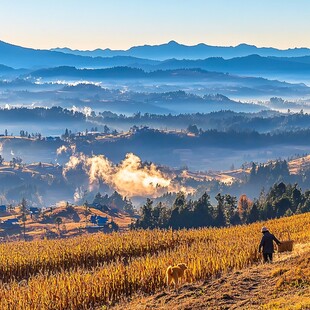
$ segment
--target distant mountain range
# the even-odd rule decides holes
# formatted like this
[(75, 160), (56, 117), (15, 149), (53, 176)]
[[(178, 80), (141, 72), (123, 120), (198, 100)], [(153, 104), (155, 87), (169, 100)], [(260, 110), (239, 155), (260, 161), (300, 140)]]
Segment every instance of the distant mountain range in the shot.
[(147, 45), (131, 47), (130, 49), (126, 50), (97, 49), (92, 51), (86, 50), (87, 51), (74, 50), (67, 48), (56, 48), (51, 50), (55, 51), (82, 56), (102, 57), (127, 56), (159, 60), (164, 60), (173, 58), (180, 59), (203, 59), (211, 57), (222, 57), (226, 59), (230, 58), (247, 56), (249, 55), (256, 54), (262, 56), (291, 57), (310, 56), (310, 48), (298, 48), (282, 50), (269, 47), (257, 47), (253, 45), (243, 44), (235, 46), (212, 46), (201, 43), (193, 46), (189, 46), (177, 43), (174, 40), (167, 43), (158, 45)]
[(129, 66), (132, 64), (146, 64), (153, 65), (157, 63), (156, 61), (140, 59), (128, 56), (114, 57), (105, 58), (99, 57), (81, 56), (54, 51), (46, 50), (41, 50), (21, 47), (0, 41), (0, 64), (14, 68), (38, 68), (62, 66), (73, 66), (81, 68), (88, 67), (94, 68), (99, 67), (110, 67), (123, 65), (124, 66)]
[[(272, 74), (287, 75), (310, 75), (310, 49), (299, 49), (279, 50), (271, 48), (260, 48), (243, 44), (235, 47), (214, 47), (203, 44), (192, 46), (181, 45), (173, 41), (166, 44), (155, 46), (146, 46), (134, 47), (126, 51), (113, 51), (109, 50), (108, 53), (102, 53), (97, 49), (95, 54), (92, 52), (81, 52), (71, 51), (80, 55), (66, 53), (72, 50), (65, 49), (60, 51), (41, 50), (26, 48), (10, 44), (0, 41), (0, 72), (1, 76), (13, 74), (15, 68), (24, 68), (32, 71), (36, 69), (59, 67), (93, 68), (97, 69), (117, 67), (130, 67), (150, 71), (184, 69), (200, 69), (211, 71), (245, 75), (264, 76)], [(107, 55), (108, 57), (93, 57), (88, 55)], [(164, 60), (151, 60), (157, 55)], [(225, 59), (229, 56), (239, 56), (233, 58)], [(262, 56), (257, 53), (270, 55), (269, 56)], [(119, 72), (119, 74), (128, 74), (127, 70), (125, 73)], [(20, 71), (15, 72), (17, 76)], [(188, 58), (186, 59), (176, 59), (178, 58)], [(218, 57), (209, 57), (214, 55)], [(137, 70), (134, 74), (138, 74)], [(195, 59), (198, 57), (202, 59)]]

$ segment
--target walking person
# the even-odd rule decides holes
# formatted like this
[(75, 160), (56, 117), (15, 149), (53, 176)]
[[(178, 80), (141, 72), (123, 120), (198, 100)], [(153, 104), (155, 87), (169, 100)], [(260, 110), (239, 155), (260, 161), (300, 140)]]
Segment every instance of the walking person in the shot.
[(278, 246), (281, 243), (274, 235), (269, 232), (268, 228), (264, 227), (262, 227), (261, 231), (263, 235), (259, 246), (259, 253), (261, 253), (261, 249), (262, 250), (264, 262), (266, 263), (268, 262), (272, 262), (273, 258), (274, 248), (274, 246), (273, 242), (276, 242)]

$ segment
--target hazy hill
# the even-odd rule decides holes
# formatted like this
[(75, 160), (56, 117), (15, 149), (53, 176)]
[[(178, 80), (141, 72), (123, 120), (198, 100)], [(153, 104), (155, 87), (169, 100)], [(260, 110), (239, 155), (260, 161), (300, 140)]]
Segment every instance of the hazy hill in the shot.
[[(67, 66), (48, 66), (53, 68), (46, 68), (36, 71), (31, 75), (39, 76), (43, 73), (45, 77), (50, 76), (77, 76), (85, 78), (90, 77), (101, 77), (106, 76), (113, 77), (113, 75), (138, 78), (145, 77), (152, 78), (165, 77), (170, 77), (180, 76), (180, 74), (196, 78), (200, 78), (207, 73), (200, 70), (209, 71), (208, 75), (214, 77), (215, 72), (219, 72), (243, 75), (266, 75), (270, 74), (289, 75), (301, 75), (306, 76), (310, 75), (310, 57), (288, 58), (262, 57), (258, 55), (249, 55), (251, 56), (241, 57), (226, 60), (223, 58), (212, 58), (197, 60), (183, 60), (171, 59), (160, 62), (154, 62), (136, 58), (136, 62), (121, 57), (106, 59), (102, 59), (102, 67), (109, 70), (98, 69), (92, 70), (85, 69), (77, 71)], [(190, 69), (186, 71), (173, 72), (168, 76), (167, 70), (181, 70), (184, 69)], [(144, 70), (144, 73), (138, 69)], [(82, 66), (74, 66), (80, 68)]]
[(256, 74), (277, 73), (310, 74), (310, 57), (281, 58), (271, 57), (264, 57), (257, 55), (250, 55), (243, 57), (238, 57), (231, 59), (226, 59), (219, 57), (215, 57), (199, 60), (184, 60), (172, 59), (164, 61), (154, 66), (142, 66), (140, 67), (154, 70), (163, 69), (161, 70), (174, 69), (187, 68), (189, 69), (198, 68), (211, 71), (235, 73), (240, 74)]
[[(148, 72), (138, 68), (124, 67), (117, 67), (101, 69), (79, 69), (74, 67), (66, 66), (57, 67), (37, 70), (30, 73), (28, 77), (39, 78), (57, 78), (61, 77), (65, 78), (92, 79), (131, 79), (150, 79), (154, 80), (161, 79), (185, 79), (190, 81), (195, 80), (221, 81), (232, 82), (246, 82), (257, 85), (261, 84), (288, 87), (292, 87), (309, 88), (303, 84), (292, 84), (263, 78), (249, 77), (241, 77), (218, 72), (211, 72), (204, 69), (197, 68), (199, 64), (195, 67), (180, 69), (176, 67), (182, 67), (182, 64), (173, 66), (174, 60), (171, 63), (167, 62), (167, 66), (172, 68), (160, 69)], [(310, 63), (308, 67), (303, 64), (296, 63), (296, 67), (306, 68), (310, 74)], [(232, 62), (231, 69), (240, 70), (237, 62)], [(250, 67), (250, 63), (245, 62), (245, 66)], [(219, 61), (215, 58), (215, 62)], [(253, 63), (253, 70), (255, 67)], [(279, 65), (278, 68), (282, 68)]]
[(128, 67), (118, 67), (103, 69), (79, 69), (74, 67), (66, 66), (60, 66), (62, 67), (57, 67), (45, 69), (41, 69), (30, 73), (30, 77), (41, 78), (50, 78), (59, 77), (74, 78), (93, 79), (116, 78), (145, 78), (149, 75), (141, 69), (132, 68)]
[(156, 62), (130, 57), (115, 57), (104, 59), (100, 57), (79, 56), (77, 55), (63, 53), (55, 51), (26, 48), (0, 41), (0, 59), (2, 64), (16, 68), (25, 68), (61, 66), (66, 65), (66, 66), (89, 67), (107, 67), (119, 65), (126, 65), (138, 63), (143, 64), (147, 63), (152, 65)]
[[(310, 93), (310, 88), (303, 83), (295, 84), (256, 77), (245, 77), (217, 72), (212, 72), (202, 69), (189, 68), (185, 69), (173, 69), (160, 70), (150, 71), (145, 71), (138, 68), (122, 67), (118, 67), (102, 69), (78, 69), (74, 67), (69, 67), (65, 66), (39, 70), (31, 72), (28, 76), (37, 79), (41, 79), (48, 81), (62, 79), (97, 81), (117, 81), (116, 83), (127, 87), (131, 83), (136, 83), (138, 88), (133, 90), (139, 90), (140, 83), (149, 83), (149, 81), (160, 83), (174, 83), (178, 85), (177, 89), (184, 87), (184, 83), (191, 85), (197, 83), (201, 84), (200, 88), (205, 87), (204, 93), (220, 93), (229, 96), (233, 96), (237, 94), (262, 96), (261, 95), (275, 96), (294, 95), (303, 96)], [(233, 64), (232, 68), (239, 71), (238, 64)], [(251, 66), (244, 65), (244, 67), (251, 68)], [(298, 66), (303, 64), (296, 63)], [(310, 74), (310, 63), (309, 66), (309, 72)], [(254, 64), (252, 69), (255, 70)], [(262, 65), (257, 66), (262, 68)]]
[[(22, 74), (26, 74), (27, 72), (27, 70), (23, 69), (15, 69), (11, 67), (4, 65), (0, 64), (0, 78), (3, 79), (12, 79), (16, 78), (20, 75)], [(0, 83), (2, 82), (4, 81), (0, 81)], [(1, 63), (1, 59), (0, 61)]]
[(304, 63), (309, 64), (310, 62), (310, 56), (301, 56), (299, 57), (271, 57), (269, 58), (274, 58), (280, 61), (289, 61), (293, 62)]
[(10, 67), (3, 65), (0, 64), (0, 73), (4, 73), (14, 71), (14, 69)]
[(241, 44), (234, 46), (212, 46), (201, 43), (196, 45), (191, 46), (180, 44), (174, 41), (170, 41), (170, 42), (158, 45), (152, 45), (134, 46), (127, 50), (98, 49), (91, 51), (72, 50), (68, 48), (56, 48), (51, 50), (71, 54), (96, 57), (99, 56), (103, 57), (120, 56), (130, 56), (161, 60), (173, 58), (180, 59), (201, 59), (211, 57), (218, 57), (229, 58), (245, 56), (256, 54), (263, 56), (294, 57), (310, 55), (310, 49), (306, 48), (298, 48), (282, 50), (269, 47), (256, 47), (255, 45)]

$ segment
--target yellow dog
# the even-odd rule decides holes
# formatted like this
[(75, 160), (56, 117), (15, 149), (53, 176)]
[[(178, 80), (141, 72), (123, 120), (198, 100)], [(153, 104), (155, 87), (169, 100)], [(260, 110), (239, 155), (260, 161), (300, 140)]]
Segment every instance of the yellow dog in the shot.
[(185, 270), (189, 269), (185, 263), (180, 263), (175, 266), (169, 266), (166, 271), (166, 282), (168, 287), (170, 287), (171, 284), (174, 283), (174, 288), (177, 289), (178, 289), (179, 281), (184, 275)]

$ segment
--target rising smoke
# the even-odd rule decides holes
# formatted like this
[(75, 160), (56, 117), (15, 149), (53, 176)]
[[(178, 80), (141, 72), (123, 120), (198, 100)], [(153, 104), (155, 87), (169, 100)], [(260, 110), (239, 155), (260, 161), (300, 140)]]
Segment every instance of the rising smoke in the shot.
[(56, 152), (57, 156), (59, 156), (63, 154), (74, 154), (76, 149), (76, 146), (73, 144), (68, 146), (63, 145), (58, 148), (57, 148)]
[(167, 191), (172, 191), (185, 190), (182, 188), (174, 184), (173, 179), (175, 175), (162, 172), (155, 164), (143, 164), (140, 158), (132, 153), (128, 153), (123, 161), (116, 165), (111, 162), (104, 155), (94, 156), (87, 156), (83, 153), (71, 155), (69, 162), (64, 166), (63, 173), (65, 178), (69, 172), (80, 170), (84, 171), (87, 175), (89, 179), (89, 185), (91, 188), (98, 185), (100, 181), (105, 183), (111, 188), (119, 192), (121, 195), (130, 197), (139, 196), (146, 196), (153, 197), (158, 196)]

